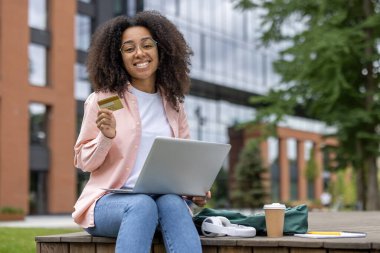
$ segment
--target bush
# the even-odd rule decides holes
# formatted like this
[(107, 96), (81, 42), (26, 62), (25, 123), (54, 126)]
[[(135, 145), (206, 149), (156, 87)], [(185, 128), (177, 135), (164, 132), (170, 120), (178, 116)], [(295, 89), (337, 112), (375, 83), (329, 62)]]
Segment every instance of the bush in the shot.
[(0, 208), (0, 213), (7, 214), (24, 214), (24, 210), (22, 208), (18, 208), (7, 206), (5, 206)]
[(232, 195), (233, 197), (234, 206), (238, 207), (249, 208), (260, 208), (263, 206), (266, 195), (263, 185), (262, 180), (262, 175), (266, 170), (262, 165), (261, 152), (260, 154), (259, 141), (257, 140), (251, 140), (246, 144), (241, 153), (239, 159), (236, 169), (235, 173), (236, 179), (236, 186), (235, 190)]

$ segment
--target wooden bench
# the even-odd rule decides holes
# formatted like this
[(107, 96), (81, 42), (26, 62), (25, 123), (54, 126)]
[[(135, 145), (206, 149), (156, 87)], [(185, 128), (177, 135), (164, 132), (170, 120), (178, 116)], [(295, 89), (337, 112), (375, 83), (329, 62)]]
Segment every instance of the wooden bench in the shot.
[[(380, 253), (380, 212), (339, 212), (335, 213), (323, 212), (309, 214), (309, 230), (335, 230), (367, 232), (367, 238), (316, 239), (308, 239), (290, 236), (286, 236), (281, 238), (273, 238), (261, 237), (247, 238), (225, 237), (213, 238), (201, 237), (201, 240), (204, 253), (228, 253), (232, 252), (243, 253), (299, 253), (303, 252), (310, 253), (332, 253), (355, 252)], [(85, 232), (79, 232), (68, 234), (36, 237), (37, 249), (37, 253), (109, 253), (114, 252), (115, 246), (115, 238), (93, 237)], [(161, 238), (154, 238), (151, 253), (164, 253), (165, 251)]]

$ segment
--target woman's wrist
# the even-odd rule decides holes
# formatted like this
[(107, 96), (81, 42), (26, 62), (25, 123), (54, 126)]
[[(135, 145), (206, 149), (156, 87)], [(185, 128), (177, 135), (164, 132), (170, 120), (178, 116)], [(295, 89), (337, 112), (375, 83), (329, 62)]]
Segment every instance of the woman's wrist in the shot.
[(110, 139), (114, 139), (116, 136), (116, 128), (114, 131), (114, 135), (111, 137), (103, 133), (104, 136)]

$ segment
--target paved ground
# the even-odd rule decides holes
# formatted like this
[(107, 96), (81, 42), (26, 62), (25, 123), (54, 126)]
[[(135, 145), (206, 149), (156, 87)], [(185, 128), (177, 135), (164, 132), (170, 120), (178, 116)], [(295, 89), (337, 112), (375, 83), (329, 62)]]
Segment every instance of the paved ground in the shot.
[(28, 216), (22, 221), (0, 221), (0, 227), (31, 227), (52, 228), (79, 228), (79, 226), (75, 223), (70, 215), (34, 215), (32, 216)]

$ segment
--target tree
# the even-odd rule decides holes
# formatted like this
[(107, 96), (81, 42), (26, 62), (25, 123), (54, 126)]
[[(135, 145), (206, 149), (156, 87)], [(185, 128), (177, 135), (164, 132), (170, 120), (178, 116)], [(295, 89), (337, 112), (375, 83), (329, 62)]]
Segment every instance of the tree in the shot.
[(318, 170), (316, 161), (314, 155), (314, 148), (311, 148), (309, 152), (309, 160), (307, 161), (305, 175), (307, 180), (311, 185), (317, 177), (318, 175)]
[[(280, 43), (288, 46), (280, 51), (279, 58), (274, 64), (274, 69), (281, 77), (281, 86), (277, 87), (261, 98), (253, 98), (252, 103), (265, 103), (267, 107), (258, 109), (257, 121), (275, 124), (282, 120), (285, 115), (291, 115), (300, 109), (306, 116), (321, 120), (336, 128), (336, 137), (340, 143), (335, 151), (337, 155), (337, 168), (345, 168), (350, 165), (356, 170), (358, 181), (358, 199), (366, 210), (375, 210), (380, 208), (380, 202), (376, 160), (379, 155), (380, 131), (380, 87), (379, 83), (380, 63), (380, 28), (380, 0), (320, 0), (316, 1), (294, 0), (264, 0), (256, 2), (249, 0), (235, 0), (237, 7), (246, 9), (255, 8), (263, 8), (261, 42), (265, 47), (274, 43)], [(274, 116), (275, 120), (269, 121)]]
[(253, 208), (262, 208), (266, 194), (263, 187), (261, 174), (267, 170), (262, 166), (262, 162), (258, 140), (250, 140), (244, 147), (240, 155), (239, 160), (236, 166), (235, 172), (236, 182), (236, 187), (233, 193), (232, 193), (234, 204), (240, 207)]
[(223, 167), (218, 174), (213, 185), (211, 189), (212, 197), (209, 203), (209, 205), (213, 207), (214, 208), (225, 208), (229, 207), (228, 198), (227, 199), (228, 193), (228, 174), (227, 172)]

